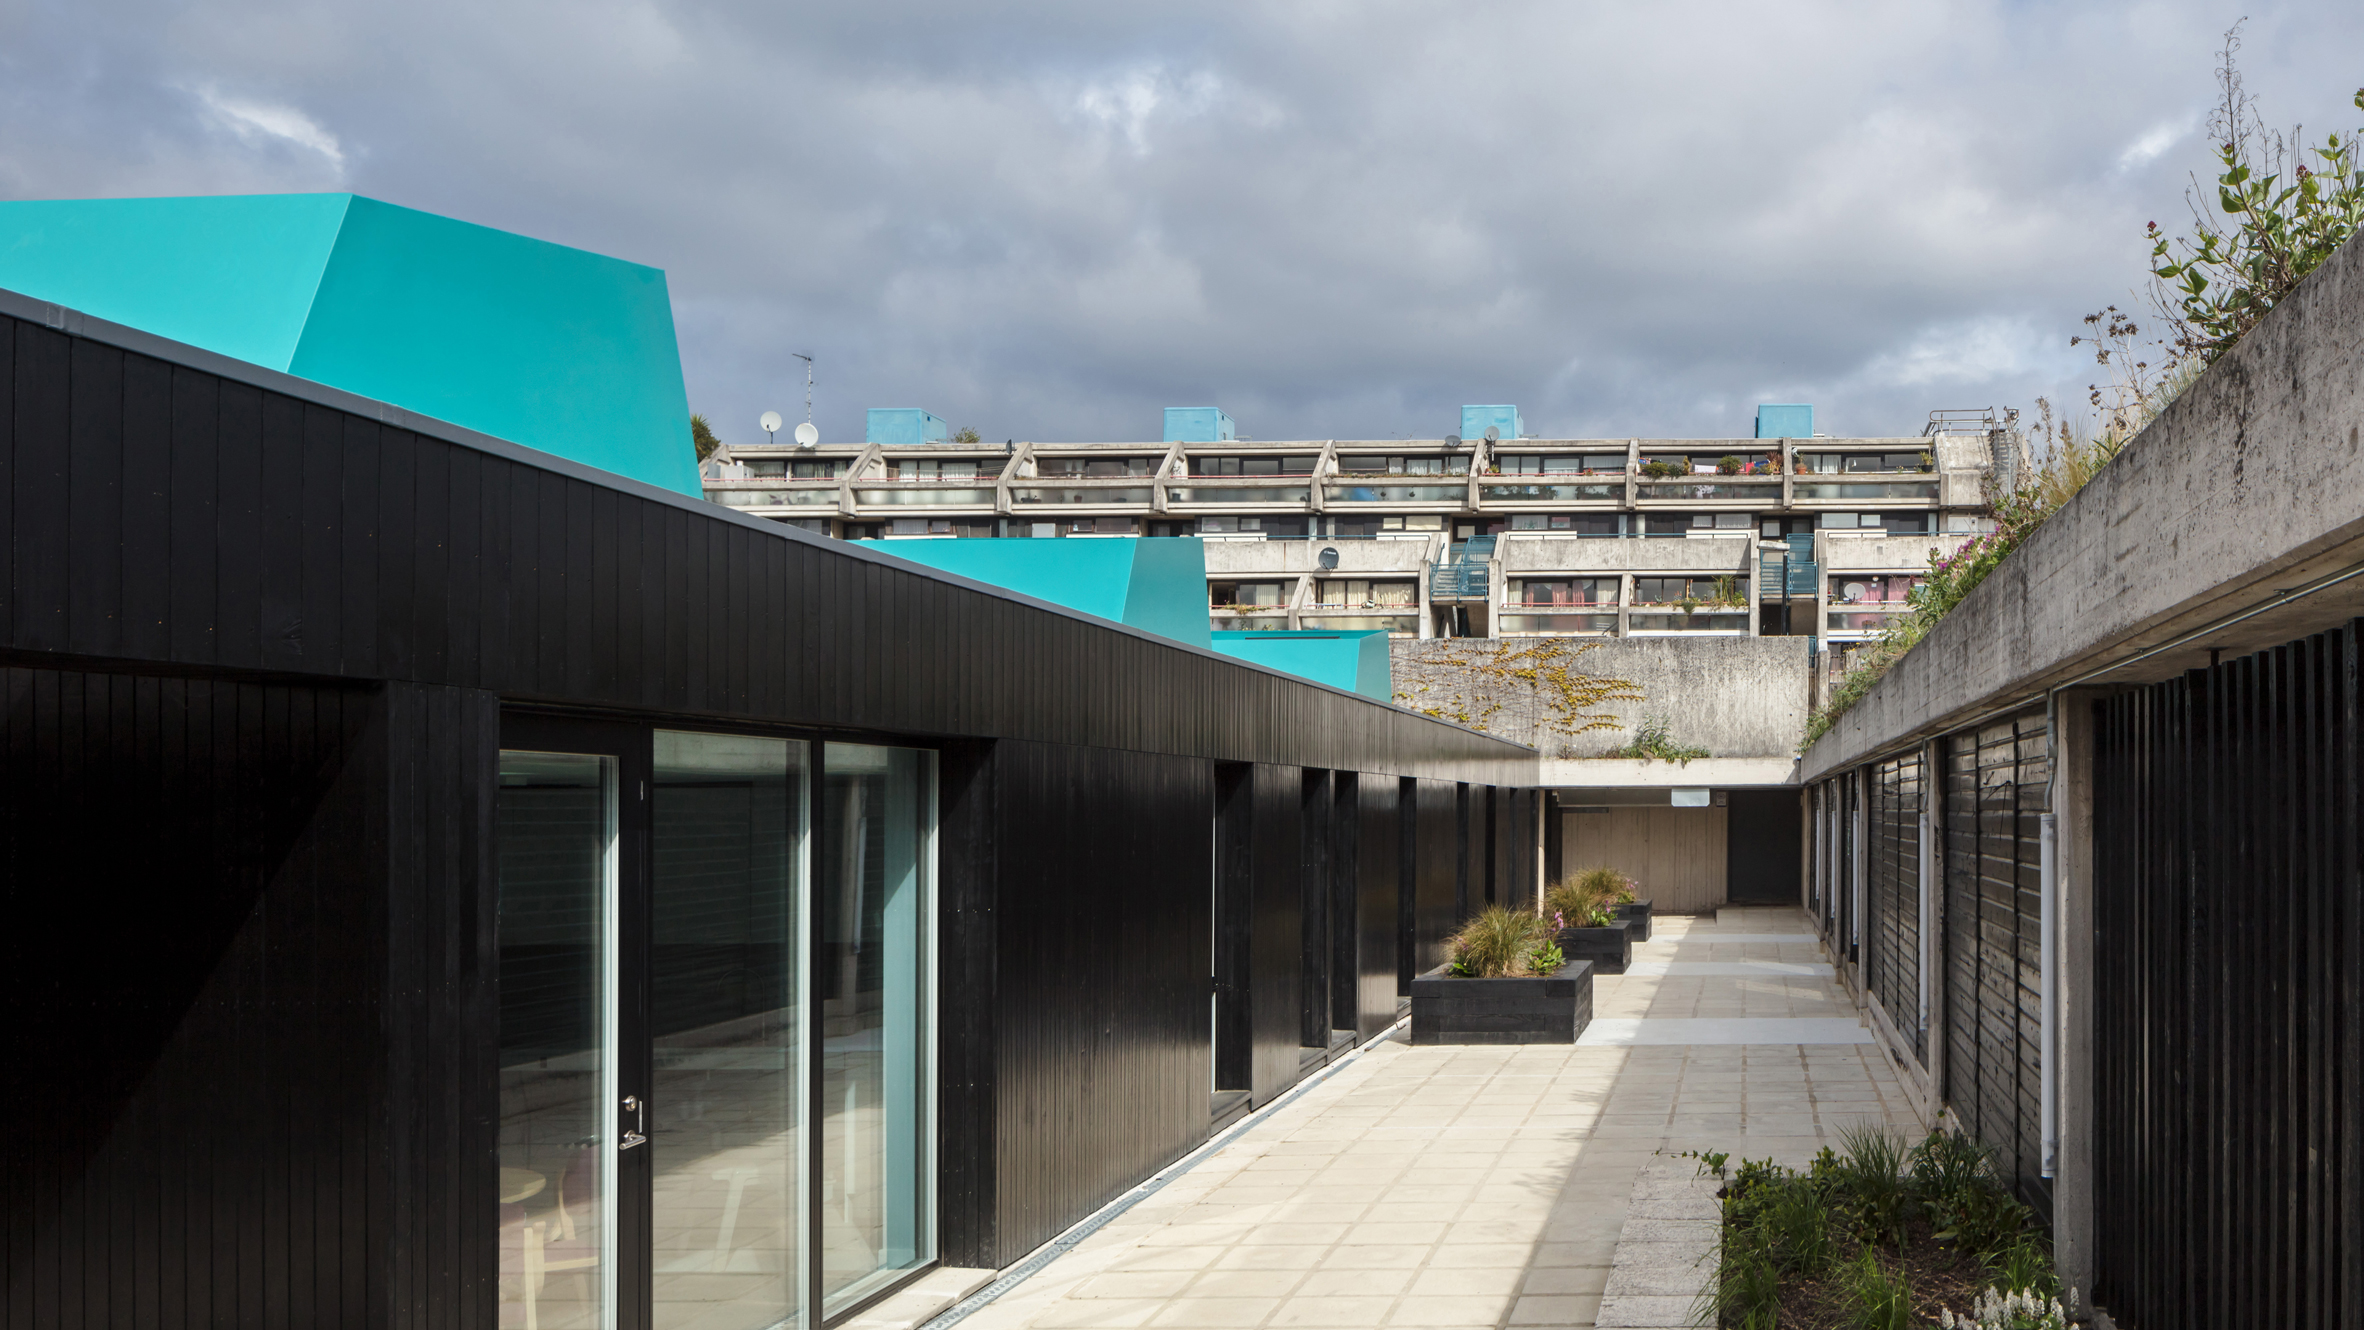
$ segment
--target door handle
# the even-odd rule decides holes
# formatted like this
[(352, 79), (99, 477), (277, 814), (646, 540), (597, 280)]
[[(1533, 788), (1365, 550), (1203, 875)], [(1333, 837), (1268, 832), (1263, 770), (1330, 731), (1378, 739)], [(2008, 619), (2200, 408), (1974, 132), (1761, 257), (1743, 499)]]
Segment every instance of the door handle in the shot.
[(645, 1101), (639, 1097), (627, 1095), (622, 1099), (622, 1111), (635, 1115), (635, 1126), (620, 1133), (619, 1151), (627, 1150), (646, 1143), (648, 1139), (645, 1134)]

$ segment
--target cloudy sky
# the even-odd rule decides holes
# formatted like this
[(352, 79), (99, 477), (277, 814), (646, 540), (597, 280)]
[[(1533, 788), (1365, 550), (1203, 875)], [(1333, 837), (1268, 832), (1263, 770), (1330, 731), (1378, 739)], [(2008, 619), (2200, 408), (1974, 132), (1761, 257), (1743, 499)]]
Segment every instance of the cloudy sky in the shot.
[[(1465, 402), (1513, 402), (1545, 437), (1746, 435), (1756, 401), (1812, 401), (1830, 434), (1917, 433), (1930, 408), (2080, 400), (2092, 367), (2066, 344), (2082, 313), (2127, 298), (2144, 273), (2143, 222), (2180, 222), (2186, 176), (2210, 163), (2203, 127), (2217, 37), (2243, 10), (2182, 3), (1539, 4), (1347, 3), (667, 3), (660, 0), (409, 0), (396, 4), (0, 0), (0, 198), (345, 189), (666, 268), (692, 405), (741, 442), (766, 407), (801, 414), (801, 350), (819, 357), (817, 419), (827, 440), (859, 439), (864, 406), (921, 405), (995, 439), (1154, 439), (1165, 404), (1220, 404), (1255, 438), (1440, 436)], [(2364, 5), (2250, 5), (2242, 67), (2269, 120), (2346, 130), (2364, 67)]]

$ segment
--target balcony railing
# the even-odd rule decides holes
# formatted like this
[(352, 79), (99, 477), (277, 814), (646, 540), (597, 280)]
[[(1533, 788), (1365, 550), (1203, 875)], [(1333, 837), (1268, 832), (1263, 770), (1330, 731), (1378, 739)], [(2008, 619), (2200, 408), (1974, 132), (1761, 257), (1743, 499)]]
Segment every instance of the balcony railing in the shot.
[(1464, 505), (1467, 498), (1466, 483), (1456, 482), (1441, 484), (1330, 484), (1325, 486), (1325, 499), (1331, 503), (1395, 503)]
[(833, 485), (823, 488), (772, 490), (747, 489), (707, 490), (708, 498), (724, 506), (747, 508), (792, 505), (815, 505), (835, 507), (839, 500), (839, 489)]
[(1793, 492), (1795, 500), (1801, 502), (1840, 501), (1930, 501), (1938, 498), (1938, 483), (1934, 481), (1838, 482), (1801, 480), (1796, 483)]
[(1584, 502), (1621, 500), (1625, 491), (1622, 478), (1602, 481), (1559, 481), (1543, 482), (1484, 480), (1481, 484), (1481, 500), (1488, 502)]
[(1878, 632), (1896, 615), (1910, 607), (1905, 601), (1882, 602), (1858, 602), (1828, 611), (1827, 624), (1829, 630), (1835, 632)]
[(1310, 611), (1300, 617), (1305, 630), (1418, 632), (1418, 616), (1416, 612), (1389, 614), (1361, 614), (1315, 613)]
[(1631, 635), (1680, 633), (1745, 635), (1748, 631), (1748, 611), (1744, 608), (1719, 607), (1686, 612), (1678, 607), (1633, 607), (1628, 612), (1628, 631)]
[(1511, 633), (1608, 634), (1615, 632), (1618, 617), (1614, 609), (1577, 612), (1555, 607), (1546, 612), (1536, 612), (1534, 607), (1506, 607), (1500, 617), (1500, 631)]
[(1102, 505), (1147, 504), (1152, 500), (1153, 488), (1145, 486), (1046, 486), (1012, 487), (1013, 505), (1086, 504)]
[(1266, 616), (1210, 616), (1210, 630), (1215, 631), (1286, 631), (1288, 619), (1285, 614)]
[(1781, 492), (1780, 477), (1702, 477), (1694, 480), (1644, 481), (1637, 486), (1637, 498), (1642, 501), (1667, 500), (1690, 502), (1715, 501), (1743, 501), (1778, 505)]
[(1288, 486), (1224, 486), (1194, 481), (1188, 485), (1174, 484), (1168, 487), (1169, 503), (1204, 505), (1227, 504), (1281, 504), (1304, 505), (1309, 501), (1309, 487), (1304, 485)]
[(994, 502), (994, 490), (990, 488), (956, 489), (932, 483), (922, 488), (857, 488), (854, 492), (856, 502), (864, 507), (908, 505), (946, 506), (969, 505), (990, 507)]

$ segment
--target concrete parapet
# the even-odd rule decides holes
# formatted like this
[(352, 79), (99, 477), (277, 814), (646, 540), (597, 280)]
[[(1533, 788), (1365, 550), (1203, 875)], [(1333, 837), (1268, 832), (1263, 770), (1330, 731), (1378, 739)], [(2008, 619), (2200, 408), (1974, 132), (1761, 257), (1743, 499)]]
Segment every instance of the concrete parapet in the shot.
[[(1633, 727), (1649, 715), (1667, 718), (1676, 742), (1705, 747), (1713, 758), (1790, 759), (1803, 732), (1808, 702), (1808, 639), (1801, 637), (1459, 639), (1392, 642), (1393, 670), (1398, 703), (1423, 711), (1458, 698), (1458, 710), (1490, 733), (1537, 746), (1545, 758), (1596, 758), (1631, 740)], [(1505, 655), (1545, 647), (1561, 652), (1571, 673), (1622, 679), (1639, 687), (1643, 701), (1606, 703), (1595, 710), (1614, 718), (1619, 728), (1569, 736), (1554, 729), (1546, 690), (1510, 676), (1523, 665), (1495, 666)]]
[[(2364, 612), (2364, 578), (2300, 599), (2287, 593), (2364, 563), (2364, 311), (2364, 247), (2351, 241), (2267, 315), (1975, 590), (1804, 756), (1809, 780), (2005, 706), (2039, 700), (2043, 690), (2108, 668), (2107, 683), (2154, 682), (2207, 662), (2211, 649), (2229, 656), (2292, 640)], [(2136, 663), (2129, 659), (2205, 628), (2206, 633)], [(2236, 625), (2212, 626), (2251, 609), (2260, 612)]]

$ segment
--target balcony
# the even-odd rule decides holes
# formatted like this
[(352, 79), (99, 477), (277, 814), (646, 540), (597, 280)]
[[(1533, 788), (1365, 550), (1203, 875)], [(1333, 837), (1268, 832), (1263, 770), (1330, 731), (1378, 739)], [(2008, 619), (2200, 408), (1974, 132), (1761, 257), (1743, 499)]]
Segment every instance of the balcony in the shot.
[(1883, 630), (1891, 618), (1910, 607), (1905, 601), (1852, 603), (1841, 609), (1827, 611), (1827, 631), (1835, 636), (1841, 634), (1863, 636), (1873, 635)]
[(1268, 613), (1231, 615), (1218, 611), (1210, 615), (1210, 631), (1286, 631), (1288, 626), (1287, 614), (1276, 608)]
[(1499, 617), (1499, 631), (1508, 634), (1610, 635), (1616, 631), (1618, 617), (1614, 606), (1579, 609), (1575, 607), (1505, 605)]
[(832, 482), (822, 487), (789, 489), (709, 489), (706, 496), (713, 502), (735, 508), (753, 508), (794, 505), (837, 506), (840, 489)]
[(1932, 480), (1845, 481), (1798, 480), (1793, 492), (1795, 502), (1860, 501), (1890, 502), (1913, 501), (1934, 502), (1939, 496), (1939, 482)]
[(1363, 613), (1345, 613), (1326, 609), (1321, 611), (1309, 610), (1300, 616), (1303, 629), (1309, 631), (1382, 631), (1411, 634), (1418, 632), (1418, 616), (1416, 611), (1383, 614)]
[(1625, 490), (1622, 477), (1599, 480), (1569, 481), (1509, 481), (1488, 479), (1481, 482), (1481, 503), (1578, 502), (1621, 501)]
[(990, 486), (979, 488), (959, 488), (940, 482), (908, 482), (894, 486), (865, 486), (854, 489), (855, 501), (863, 507), (888, 506), (981, 506), (990, 508), (994, 503), (994, 490)]
[(1088, 504), (1093, 505), (1147, 505), (1152, 501), (1153, 487), (1142, 485), (1052, 485), (1015, 486), (1012, 490), (1012, 505)]
[(1779, 477), (1702, 476), (1694, 479), (1645, 481), (1636, 486), (1639, 501), (1719, 502), (1749, 502), (1757, 505), (1779, 507), (1782, 482)]
[(1325, 485), (1325, 500), (1331, 503), (1348, 503), (1443, 504), (1460, 507), (1466, 504), (1468, 491), (1465, 482), (1413, 484), (1370, 482)]
[(1709, 606), (1687, 611), (1678, 605), (1635, 605), (1628, 611), (1628, 636), (1678, 635), (1747, 635), (1749, 631), (1749, 610), (1744, 606)]
[(1309, 502), (1309, 485), (1249, 486), (1213, 484), (1194, 479), (1186, 484), (1169, 484), (1168, 489), (1169, 504), (1204, 505), (1279, 504), (1302, 506)]

